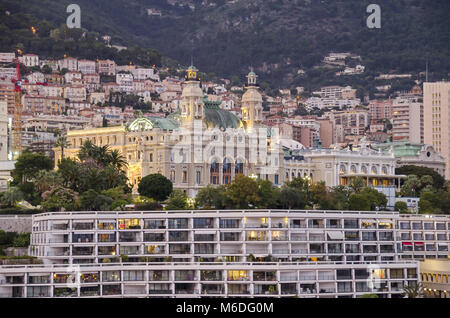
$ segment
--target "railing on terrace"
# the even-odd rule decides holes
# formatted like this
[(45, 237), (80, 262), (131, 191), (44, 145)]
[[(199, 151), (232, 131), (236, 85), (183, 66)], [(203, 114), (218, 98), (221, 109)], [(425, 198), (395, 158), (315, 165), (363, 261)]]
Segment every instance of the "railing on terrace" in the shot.
[[(343, 215), (348, 214), (371, 215), (381, 215), (400, 216), (399, 212), (385, 211), (361, 211), (327, 210), (281, 210), (258, 209), (254, 210), (196, 210), (174, 211), (134, 211), (130, 212), (118, 211), (85, 211), (63, 212), (49, 212), (32, 215), (32, 219), (44, 217), (55, 217), (55, 219), (64, 219), (69, 216), (80, 217), (80, 219), (87, 215), (91, 217), (96, 216), (102, 217), (109, 216), (115, 216), (115, 218), (130, 218), (147, 215), (152, 216), (169, 216), (174, 214), (183, 215), (216, 215), (222, 217), (228, 213), (245, 215), (248, 214), (255, 214), (262, 213), (271, 215), (271, 214), (279, 216), (279, 213), (284, 213), (290, 215), (321, 214), (328, 214)], [(435, 217), (446, 218), (450, 218), (445, 216), (431, 215), (431, 218)], [(401, 215), (401, 217), (417, 217), (417, 215)]]
[[(167, 266), (178, 267), (193, 267), (206, 268), (210, 266), (223, 266), (227, 269), (229, 268), (250, 267), (258, 265), (263, 265), (274, 269), (293, 266), (311, 265), (313, 268), (318, 265), (342, 265), (346, 266), (353, 265), (395, 265), (400, 267), (410, 265), (418, 265), (419, 261), (404, 260), (400, 261), (352, 261), (348, 262), (336, 261), (324, 261), (316, 262), (312, 261), (294, 262), (157, 262), (159, 263), (151, 262), (121, 263), (101, 263), (95, 264), (91, 263), (87, 264), (51, 264), (3, 265), (0, 266), (0, 270), (15, 269), (51, 269), (65, 271), (67, 267), (79, 267), (82, 271), (84, 267), (86, 271), (98, 268), (119, 267), (139, 267), (143, 266), (148, 267), (163, 267)], [(409, 274), (407, 278), (415, 278), (415, 275)]]

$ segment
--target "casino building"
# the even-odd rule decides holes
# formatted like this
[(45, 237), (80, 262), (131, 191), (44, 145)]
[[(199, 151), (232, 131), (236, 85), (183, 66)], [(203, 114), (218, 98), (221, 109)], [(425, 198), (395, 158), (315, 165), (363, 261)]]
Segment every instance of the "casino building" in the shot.
[[(128, 162), (127, 174), (131, 183), (136, 186), (141, 178), (151, 173), (161, 173), (172, 181), (176, 189), (183, 190), (192, 198), (199, 190), (209, 184), (229, 184), (237, 174), (254, 175), (271, 181), (275, 184), (282, 184), (283, 180), (280, 172), (283, 153), (279, 146), (277, 131), (262, 125), (262, 97), (256, 84), (257, 76), (253, 71), (248, 74), (248, 84), (242, 99), (242, 121), (231, 112), (219, 108), (219, 103), (206, 100), (201, 89), (196, 67), (191, 66), (188, 70), (187, 77), (183, 91), (181, 112), (174, 113), (166, 118), (148, 117), (141, 117), (124, 126), (68, 131), (67, 138), (71, 145), (65, 152), (69, 157), (75, 157), (83, 143), (88, 140), (99, 146), (106, 145), (121, 152)], [(55, 160), (61, 159), (61, 150), (55, 148)]]

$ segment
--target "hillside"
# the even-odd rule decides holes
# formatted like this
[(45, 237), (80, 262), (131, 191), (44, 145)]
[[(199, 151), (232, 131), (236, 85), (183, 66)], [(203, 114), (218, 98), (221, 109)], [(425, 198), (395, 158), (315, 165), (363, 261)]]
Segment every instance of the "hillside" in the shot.
[[(319, 65), (324, 56), (330, 52), (350, 52), (360, 55), (366, 68), (366, 75), (353, 77), (350, 81), (357, 85), (363, 85), (377, 74), (392, 71), (401, 73), (410, 72), (416, 74), (423, 71), (428, 59), (432, 78), (441, 79), (450, 73), (450, 23), (448, 19), (450, 4), (449, 0), (377, 0), (382, 10), (382, 29), (370, 29), (366, 28), (366, 6), (374, 1), (360, 0), (236, 0), (232, 1), (218, 0), (78, 0), (82, 13), (82, 27), (91, 31), (113, 36), (113, 44), (131, 45), (136, 44), (157, 49), (164, 55), (179, 61), (183, 64), (188, 64), (193, 56), (195, 64), (202, 70), (231, 78), (233, 75), (242, 78), (252, 65), (261, 76), (261, 80), (276, 85), (309, 85), (316, 80), (321, 84), (343, 80), (332, 78), (334, 72), (312, 67)], [(65, 9), (72, 0), (29, 0), (18, 3), (12, 0), (1, 0), (0, 5), (8, 9), (26, 12), (57, 25), (64, 23), (67, 17)], [(299, 69), (306, 70), (306, 76), (297, 75)], [(152, 9), (153, 16), (148, 14), (148, 9)]]

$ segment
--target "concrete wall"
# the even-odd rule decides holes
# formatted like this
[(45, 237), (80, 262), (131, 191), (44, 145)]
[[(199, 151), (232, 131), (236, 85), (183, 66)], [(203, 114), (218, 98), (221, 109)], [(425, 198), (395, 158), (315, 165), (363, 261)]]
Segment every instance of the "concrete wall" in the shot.
[(6, 216), (0, 216), (0, 230), (2, 230), (6, 232), (31, 232), (32, 230), (32, 217), (30, 216), (21, 216), (10, 215)]

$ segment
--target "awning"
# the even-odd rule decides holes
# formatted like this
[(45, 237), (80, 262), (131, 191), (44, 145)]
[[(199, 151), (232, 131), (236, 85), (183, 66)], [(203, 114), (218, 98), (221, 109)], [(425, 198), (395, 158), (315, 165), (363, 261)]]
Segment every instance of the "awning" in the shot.
[(344, 233), (340, 231), (329, 231), (331, 232), (327, 232), (328, 237), (333, 240), (343, 240), (344, 238)]
[(412, 246), (412, 243), (410, 242), (402, 242), (402, 245), (408, 246)]
[(393, 221), (392, 220), (384, 219), (383, 220), (379, 220), (378, 223), (391, 223), (392, 225)]
[(438, 246), (448, 246), (448, 243), (438, 243)]
[(424, 245), (424, 243), (422, 242), (414, 242), (414, 245)]

